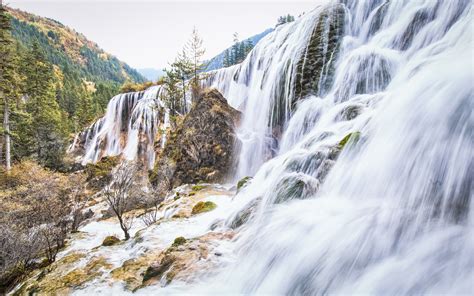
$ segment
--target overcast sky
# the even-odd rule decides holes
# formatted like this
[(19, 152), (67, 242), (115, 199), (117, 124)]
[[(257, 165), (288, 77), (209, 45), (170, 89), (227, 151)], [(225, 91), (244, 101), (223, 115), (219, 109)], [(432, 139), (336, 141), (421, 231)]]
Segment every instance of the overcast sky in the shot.
[(5, 0), (11, 7), (18, 8), (39, 15), (55, 19), (83, 34), (89, 39), (97, 43), (100, 47), (136, 68), (163, 68), (171, 61), (186, 42), (195, 25), (204, 40), (204, 45), (206, 49), (206, 58), (210, 58), (232, 44), (232, 34), (237, 31), (242, 39), (261, 32), (275, 25), (278, 16), (289, 13), (296, 16), (313, 8), (318, 0), (281, 1), (277, 2), (268, 0), (252, 1), (238, 1), (232, 0), (210, 1), (205, 2), (196, 0), (178, 1), (131, 1), (116, 1), (108, 0), (96, 1), (58, 0), (54, 1), (38, 0)]

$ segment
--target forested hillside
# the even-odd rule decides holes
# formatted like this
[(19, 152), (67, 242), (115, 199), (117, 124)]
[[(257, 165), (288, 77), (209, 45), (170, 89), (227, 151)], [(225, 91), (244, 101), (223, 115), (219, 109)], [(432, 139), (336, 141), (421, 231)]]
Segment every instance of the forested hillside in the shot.
[[(88, 125), (103, 114), (110, 98), (119, 92), (121, 86), (125, 83), (144, 82), (145, 78), (126, 64), (99, 48), (97, 44), (88, 40), (81, 34), (54, 20), (37, 16), (29, 13), (3, 6), (2, 11), (2, 64), (9, 65), (3, 69), (3, 91), (6, 97), (1, 103), (3, 109), (9, 107), (9, 140), (2, 137), (1, 141), (11, 140), (11, 158), (14, 163), (26, 157), (34, 157), (47, 166), (57, 168), (62, 166), (62, 155), (71, 139), (72, 134)], [(1, 160), (7, 157), (0, 151)], [(6, 120), (3, 114), (1, 120)]]

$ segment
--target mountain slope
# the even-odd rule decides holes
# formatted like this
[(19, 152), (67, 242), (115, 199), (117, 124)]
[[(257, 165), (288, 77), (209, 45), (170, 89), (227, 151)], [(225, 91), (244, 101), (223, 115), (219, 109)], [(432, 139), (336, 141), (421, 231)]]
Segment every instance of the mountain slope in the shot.
[(136, 70), (143, 76), (150, 81), (156, 81), (156, 80), (166, 74), (164, 72), (162, 69), (148, 68), (141, 68)]
[[(210, 59), (207, 66), (206, 71), (216, 70), (224, 67), (224, 56), (226, 51), (232, 48), (230, 47), (229, 47), (216, 56)], [(269, 28), (262, 32), (246, 39), (241, 41), (242, 42), (252, 41), (252, 44), (255, 45), (264, 37), (270, 33), (274, 31), (274, 29), (273, 28)]]
[(97, 44), (89, 40), (83, 35), (57, 21), (25, 12), (17, 9), (7, 8), (12, 18), (12, 36), (27, 48), (31, 46), (33, 42), (38, 42), (43, 49), (49, 61), (55, 65), (59, 66), (63, 71), (66, 69), (75, 71), (83, 78), (94, 82), (105, 81), (112, 81), (118, 83), (122, 83), (128, 80), (136, 82), (142, 82), (146, 79), (135, 70), (120, 60), (99, 48)]

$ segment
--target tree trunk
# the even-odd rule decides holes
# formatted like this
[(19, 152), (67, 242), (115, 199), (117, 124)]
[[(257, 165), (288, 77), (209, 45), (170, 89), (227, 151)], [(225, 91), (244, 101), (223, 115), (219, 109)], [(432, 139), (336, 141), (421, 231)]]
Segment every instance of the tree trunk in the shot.
[(186, 96), (186, 92), (185, 79), (183, 75), (182, 79), (183, 87), (183, 105), (184, 113), (182, 114), (186, 114), (187, 110)]
[(11, 146), (10, 136), (9, 119), (9, 109), (8, 100), (5, 95), (1, 92), (0, 91), (0, 96), (3, 96), (4, 100), (4, 123), (3, 121), (4, 129), (5, 153), (5, 164), (6, 172), (8, 173), (11, 169), (11, 150), (10, 152)]

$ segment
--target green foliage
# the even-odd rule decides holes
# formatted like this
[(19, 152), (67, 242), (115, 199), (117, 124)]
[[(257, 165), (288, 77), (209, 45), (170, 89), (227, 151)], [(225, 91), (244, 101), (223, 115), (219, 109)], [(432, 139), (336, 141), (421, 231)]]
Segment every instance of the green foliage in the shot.
[(166, 74), (163, 78), (163, 84), (166, 91), (164, 93), (161, 98), (169, 109), (171, 117), (174, 118), (178, 114), (182, 114), (186, 112), (185, 107), (185, 97), (186, 87), (184, 79), (184, 76), (179, 74), (184, 70), (180, 69), (180, 62), (176, 62), (171, 65), (171, 70), (164, 69)]
[(136, 83), (134, 83), (130, 81), (126, 81), (122, 86), (120, 90), (121, 93), (134, 92), (142, 91), (154, 85), (154, 83), (152, 82)]
[[(107, 58), (101, 58), (100, 53), (97, 49), (86, 46), (82, 46), (79, 51), (81, 58), (87, 62), (82, 64), (72, 58), (68, 50), (67, 45), (62, 44), (56, 47), (55, 41), (59, 39), (55, 32), (49, 31), (46, 35), (42, 32), (34, 25), (16, 18), (12, 18), (12, 29), (13, 37), (19, 41), (24, 47), (29, 47), (36, 42), (43, 48), (48, 61), (53, 64), (58, 66), (63, 70), (67, 67), (78, 74), (81, 77), (94, 81), (114, 81), (122, 84), (128, 78), (138, 82), (144, 82), (145, 80), (138, 72), (127, 65), (122, 63), (116, 58), (112, 56), (107, 56)], [(122, 69), (126, 73), (126, 77), (123, 73)], [(53, 38), (50, 36), (56, 36)]]
[(234, 33), (234, 43), (232, 47), (224, 52), (224, 59), (223, 63), (224, 67), (228, 67), (242, 62), (247, 56), (249, 52), (253, 49), (254, 45), (250, 39), (249, 39), (245, 41), (239, 41), (237, 33)]
[[(8, 135), (11, 139), (11, 158), (15, 163), (26, 157), (36, 158), (41, 164), (57, 170), (62, 167), (62, 159), (69, 139), (69, 135), (83, 129), (104, 113), (109, 100), (118, 92), (121, 84), (127, 81), (131, 83), (146, 81), (140, 74), (115, 58), (105, 53), (81, 35), (59, 23), (45, 18), (35, 17), (33, 22), (29, 14), (2, 6), (0, 16), (0, 66), (0, 106), (2, 111), (0, 117), (2, 123), (6, 117), (9, 122)], [(5, 136), (6, 130), (3, 126), (0, 131)], [(6, 147), (0, 136), (0, 145)], [(144, 84), (139, 86), (145, 89), (148, 85)]]
[(278, 19), (276, 26), (279, 26), (284, 24), (287, 23), (295, 21), (295, 17), (289, 14), (285, 16), (280, 16)]
[(32, 123), (31, 127), (33, 134), (33, 146), (37, 159), (45, 166), (53, 168), (59, 168), (62, 162), (62, 158), (65, 152), (66, 140), (66, 130), (62, 120), (63, 115), (55, 98), (55, 91), (53, 71), (52, 66), (46, 62), (43, 52), (37, 43), (33, 43), (32, 51), (26, 56), (25, 74), (28, 82), (25, 88), (25, 92), (30, 97), (26, 104), (26, 111), (32, 115)]
[(194, 205), (194, 206), (192, 210), (192, 215), (206, 212), (214, 210), (217, 206), (216, 204), (210, 201), (206, 201), (206, 202), (201, 201)]

